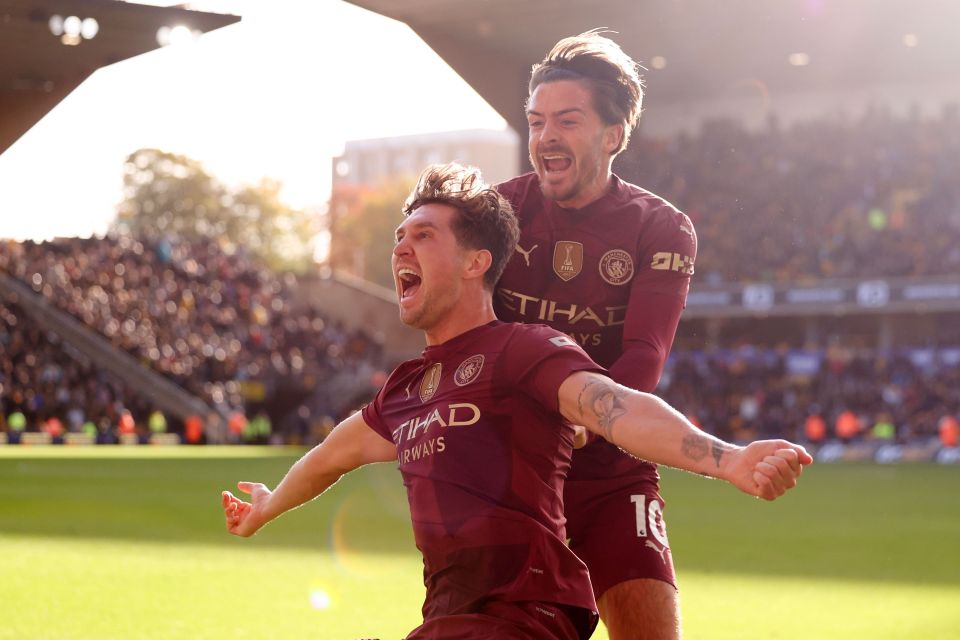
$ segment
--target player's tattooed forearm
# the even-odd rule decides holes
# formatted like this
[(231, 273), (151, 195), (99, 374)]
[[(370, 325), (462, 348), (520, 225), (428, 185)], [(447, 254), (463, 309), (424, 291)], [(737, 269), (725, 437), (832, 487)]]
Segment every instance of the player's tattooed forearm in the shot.
[(585, 416), (587, 410), (596, 417), (605, 439), (612, 442), (613, 428), (615, 421), (627, 412), (624, 402), (624, 393), (615, 384), (599, 380), (590, 380), (582, 389), (578, 398), (578, 406), (581, 416)]
[(711, 444), (711, 452), (718, 470), (720, 467), (720, 462), (724, 453), (732, 450), (732, 447), (722, 442), (713, 441)]
[(683, 454), (691, 460), (698, 461), (704, 458), (709, 453), (709, 443), (708, 439), (695, 433), (685, 435), (681, 443), (681, 450)]
[(719, 470), (720, 464), (723, 454), (733, 449), (725, 443), (713, 440), (696, 433), (692, 433), (684, 436), (681, 445), (683, 454), (692, 460), (699, 461), (706, 457), (709, 452)]

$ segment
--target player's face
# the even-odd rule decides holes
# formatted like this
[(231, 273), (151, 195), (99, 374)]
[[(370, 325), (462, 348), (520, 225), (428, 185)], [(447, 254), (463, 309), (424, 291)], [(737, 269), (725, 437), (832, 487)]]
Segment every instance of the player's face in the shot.
[(580, 208), (601, 197), (605, 191), (610, 177), (611, 154), (619, 142), (622, 129), (620, 125), (605, 125), (593, 106), (591, 91), (585, 83), (569, 80), (544, 83), (538, 86), (530, 97), (527, 110), (530, 160), (539, 178), (541, 189), (546, 197), (567, 208)]
[(453, 206), (439, 203), (430, 203), (417, 208), (396, 230), (396, 245), (391, 258), (396, 290), (398, 294), (401, 320), (406, 324), (422, 330), (428, 330), (436, 325), (448, 315), (455, 306), (461, 294), (461, 282), (459, 271), (463, 263), (464, 254), (457, 242), (451, 223), (457, 212)]

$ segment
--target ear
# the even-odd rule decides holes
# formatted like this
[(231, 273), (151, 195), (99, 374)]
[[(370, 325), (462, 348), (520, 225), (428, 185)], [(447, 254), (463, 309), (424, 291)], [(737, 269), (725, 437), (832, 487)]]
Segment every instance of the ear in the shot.
[(469, 250), (465, 252), (464, 259), (465, 266), (463, 272), (464, 279), (470, 279), (483, 278), (492, 265), (492, 255), (489, 250), (483, 249), (477, 250)]
[(612, 154), (616, 148), (620, 145), (624, 135), (624, 125), (622, 124), (610, 125), (604, 128), (603, 137), (603, 147), (606, 153)]

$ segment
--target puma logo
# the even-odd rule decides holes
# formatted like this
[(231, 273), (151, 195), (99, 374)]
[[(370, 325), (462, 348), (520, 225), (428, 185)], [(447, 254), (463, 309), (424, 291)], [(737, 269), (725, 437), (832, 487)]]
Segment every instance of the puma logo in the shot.
[(662, 562), (663, 561), (665, 565), (667, 562), (665, 555), (668, 550), (668, 547), (658, 547), (656, 544), (649, 540), (646, 540), (644, 545), (656, 551), (660, 554)]
[(522, 255), (525, 261), (526, 266), (530, 267), (530, 255), (539, 245), (535, 245), (528, 250), (524, 250), (518, 243), (515, 250)]

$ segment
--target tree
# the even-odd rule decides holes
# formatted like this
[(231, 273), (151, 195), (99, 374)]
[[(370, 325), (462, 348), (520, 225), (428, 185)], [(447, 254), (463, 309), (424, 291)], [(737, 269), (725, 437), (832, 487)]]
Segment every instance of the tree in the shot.
[(402, 220), (402, 206), (414, 182), (413, 177), (393, 178), (376, 188), (347, 185), (339, 185), (334, 188), (330, 202), (331, 236), (330, 262), (333, 266), (392, 289), (394, 285), (390, 257), (395, 240), (395, 230)]
[(314, 236), (317, 232), (315, 215), (291, 208), (280, 200), (281, 183), (265, 178), (255, 185), (248, 185), (235, 192), (231, 192), (206, 171), (200, 163), (187, 157), (153, 149), (140, 149), (129, 156), (124, 166), (124, 202), (120, 205), (114, 227), (118, 231), (149, 238), (171, 233), (188, 241), (203, 238), (224, 238), (255, 253), (272, 269), (302, 271), (312, 262)]
[(317, 218), (309, 213), (289, 207), (280, 200), (281, 183), (264, 177), (257, 185), (244, 187), (233, 197), (232, 214), (226, 221), (226, 237), (258, 254), (271, 269), (302, 271), (313, 261), (313, 239), (317, 233)]
[(140, 149), (129, 156), (124, 165), (124, 200), (119, 209), (115, 226), (134, 235), (146, 237), (171, 233), (188, 240), (225, 234), (230, 200), (227, 191), (199, 163), (187, 157), (153, 149)]

